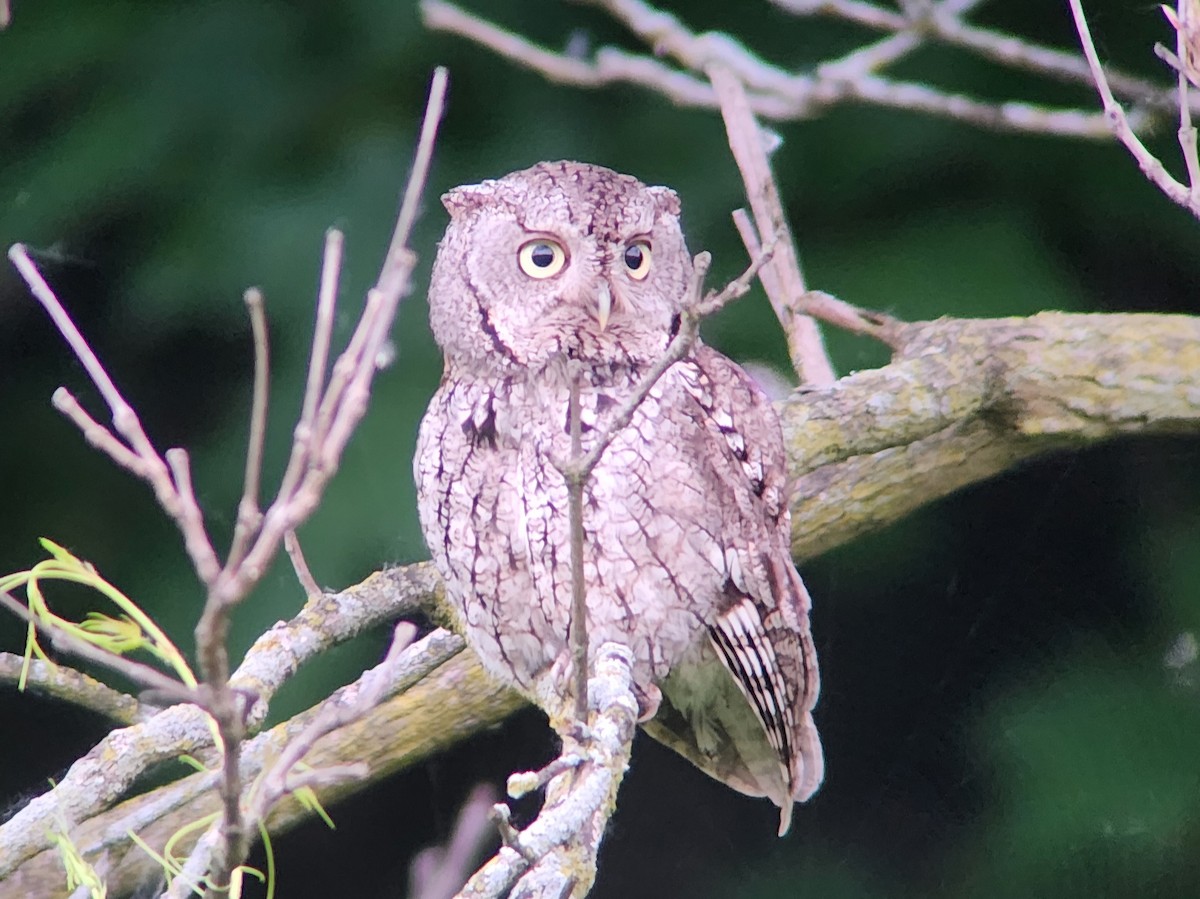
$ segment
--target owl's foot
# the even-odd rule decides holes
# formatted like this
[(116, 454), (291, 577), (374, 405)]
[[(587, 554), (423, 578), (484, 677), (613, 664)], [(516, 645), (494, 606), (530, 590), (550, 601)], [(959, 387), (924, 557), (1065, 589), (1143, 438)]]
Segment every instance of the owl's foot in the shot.
[(651, 719), (657, 714), (662, 701), (663, 695), (660, 689), (653, 684), (642, 685), (634, 684), (634, 692), (638, 705), (638, 723), (642, 723)]

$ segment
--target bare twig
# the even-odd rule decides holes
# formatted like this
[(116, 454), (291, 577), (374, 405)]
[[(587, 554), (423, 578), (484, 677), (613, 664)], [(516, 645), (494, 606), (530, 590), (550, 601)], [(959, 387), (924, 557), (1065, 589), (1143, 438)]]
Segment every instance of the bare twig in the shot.
[[(1200, 42), (1200, 7), (1195, 0), (1179, 0), (1175, 16), (1167, 15), (1176, 32), (1177, 71), (1180, 123), (1178, 137), (1189, 178), (1189, 198), (1194, 206), (1200, 206), (1200, 158), (1197, 151), (1197, 131), (1192, 121), (1189, 96), (1191, 83), (1200, 79), (1197, 56)], [(1164, 6), (1163, 11), (1169, 14), (1171, 9)]]
[(807, 15), (822, 14), (833, 16), (868, 27), (888, 31), (902, 31), (909, 27), (910, 21), (907, 16), (862, 0), (771, 0), (774, 4), (787, 11), (797, 15)]
[(295, 530), (288, 530), (284, 536), (284, 546), (298, 581), (308, 597), (320, 596), (323, 592), (315, 580), (307, 563)]
[(443, 846), (430, 847), (417, 854), (409, 869), (409, 899), (450, 899), (465, 883), (484, 848), (494, 838), (490, 825), (490, 813), (498, 797), (490, 784), (480, 784), (473, 789), (461, 807), (450, 837)]
[(687, 354), (698, 336), (700, 320), (718, 311), (731, 301), (745, 295), (764, 264), (770, 259), (776, 243), (771, 241), (740, 275), (718, 292), (714, 291), (701, 298), (703, 281), (711, 264), (711, 255), (704, 251), (694, 256), (692, 276), (680, 316), (679, 328), (664, 352), (648, 370), (633, 392), (614, 411), (603, 429), (599, 429), (591, 442), (590, 449), (577, 460), (557, 461), (555, 466), (569, 479), (579, 477), (586, 481), (616, 435), (628, 425), (638, 408), (668, 369)]
[[(293, 431), (293, 442), (288, 463), (278, 489), (277, 497), (291, 496), (295, 492), (309, 462), (315, 442), (319, 440), (317, 423), (318, 411), (326, 378), (329, 350), (332, 338), (333, 320), (344, 247), (344, 237), (340, 231), (332, 229), (326, 231), (319, 282), (317, 308), (304, 396), (299, 419)], [(349, 364), (342, 361), (355, 358), (359, 345), (365, 333), (368, 314), (375, 311), (369, 301), (340, 362), (344, 373)], [(332, 385), (326, 391), (327, 397), (340, 396), (342, 384), (335, 389)]]
[(364, 312), (345, 352), (341, 355), (319, 402), (313, 399), (323, 379), (328, 324), (340, 258), (340, 238), (331, 234), (327, 240), (314, 345), (302, 415), (316, 413), (312, 432), (298, 426), (290, 462), (279, 491), (241, 565), (225, 567), (211, 587), (196, 631), (197, 651), (204, 677), (213, 692), (209, 707), (225, 744), (222, 824), (223, 844), (213, 858), (210, 875), (217, 886), (224, 887), (233, 868), (245, 857), (250, 840), (240, 812), (241, 784), (236, 751), (244, 731), (243, 711), (229, 685), (229, 663), (226, 643), (230, 612), (256, 584), (287, 533), (304, 521), (315, 509), (338, 464), (344, 446), (364, 414), (377, 360), (401, 299), (407, 292), (415, 255), (407, 247), (419, 196), (422, 192), (445, 99), (447, 73), (440, 68), (434, 74), (414, 164), (393, 237), (376, 286), (369, 291)]
[(584, 489), (591, 470), (585, 472), (580, 464), (583, 457), (580, 389), (581, 373), (575, 364), (570, 376), (568, 412), (571, 447), (570, 468), (563, 471), (568, 493), (568, 520), (572, 585), (572, 597), (569, 633), (575, 688), (575, 720), (584, 724), (587, 720), (588, 644), (587, 610), (583, 552), (584, 539), (583, 518)]
[(326, 233), (320, 277), (315, 326), (305, 392), (299, 425), (311, 433), (315, 420), (318, 404), (324, 384), (332, 335), (334, 312), (336, 305), (344, 248), (344, 236), (340, 230), (330, 229)]
[[(320, 738), (360, 717), (381, 700), (394, 680), (399, 661), (404, 653), (413, 643), (418, 629), (408, 622), (401, 622), (395, 629), (392, 643), (383, 661), (360, 677), (355, 691), (344, 691), (340, 702), (326, 702), (321, 711), (303, 731), (290, 741), (271, 768), (262, 776), (247, 804), (247, 816), (253, 823), (262, 822), (279, 799), (297, 789), (299, 784), (293, 777), (294, 770)], [(365, 776), (366, 770), (357, 772), (359, 776)]]
[[(787, 339), (792, 365), (802, 383), (821, 385), (832, 383), (836, 378), (816, 322), (798, 309), (806, 290), (795, 247), (763, 143), (763, 136), (751, 110), (742, 84), (729, 68), (714, 63), (709, 66), (708, 75), (719, 98), (729, 144), (742, 177), (753, 214), (757, 233), (776, 236), (775, 252), (762, 268), (760, 278)], [(747, 252), (753, 254), (751, 247), (761, 242), (756, 236), (747, 246)]]
[(239, 565), (251, 540), (261, 523), (262, 516), (259, 506), (259, 498), (266, 430), (266, 422), (269, 393), (269, 343), (263, 296), (258, 288), (250, 288), (244, 295), (252, 327), (254, 354), (254, 376), (248, 445), (245, 464), (243, 491), (238, 507), (234, 533), (226, 564)]
[(118, 439), (105, 427), (93, 419), (82, 407), (73, 395), (64, 387), (58, 387), (52, 395), (51, 406), (71, 420), (80, 431), (88, 443), (102, 452), (118, 465), (140, 478), (147, 479), (147, 466), (142, 457), (132, 451)]
[[(133, 471), (150, 484), (161, 507), (177, 523), (198, 576), (204, 584), (212, 583), (221, 567), (202, 527), (197, 533), (195, 517), (185, 507), (165, 462), (147, 437), (134, 410), (117, 389), (109, 375), (60, 302), (36, 268), (23, 245), (15, 244), (8, 250), (8, 256), (69, 345), (109, 407), (115, 432), (126, 440), (133, 455), (139, 459), (136, 467), (131, 465), (128, 451), (111, 456), (119, 465)], [(111, 450), (119, 441), (110, 433), (111, 440), (97, 435), (102, 426), (88, 418), (89, 442), (103, 450)], [(61, 402), (69, 407), (68, 394), (61, 397)], [(78, 424), (83, 419), (73, 414), (71, 419)]]
[(517, 799), (543, 788), (553, 779), (563, 773), (579, 767), (584, 761), (579, 755), (565, 752), (538, 771), (513, 773), (507, 780), (506, 791), (510, 797)]
[[(261, 459), (266, 398), (266, 339), (260, 299), (253, 291), (247, 297), (255, 334), (256, 372), (250, 443), (239, 525), (227, 563), (219, 564), (195, 498), (187, 453), (175, 448), (160, 456), (146, 437), (131, 406), (123, 398), (102, 365), (19, 244), (10, 250), (10, 257), (78, 357), (113, 413), (113, 428), (128, 446), (85, 414), (68, 394), (59, 395), (59, 404), (94, 443), (151, 484), (163, 509), (176, 521), (200, 579), (208, 589), (204, 610), (196, 629), (197, 651), (204, 687), (188, 697), (202, 704), (216, 723), (223, 749), (222, 814), (212, 862), (203, 865), (215, 887), (224, 888), (231, 872), (245, 855), (249, 844), (240, 809), (239, 746), (246, 729), (249, 695), (230, 686), (227, 638), (230, 611), (259, 580), (286, 534), (311, 514), (336, 466), (344, 445), (363, 414), (377, 359), (401, 298), (406, 292), (415, 256), (406, 246), (425, 178), (445, 94), (446, 72), (436, 72), (414, 167), (391, 246), (377, 285), (368, 295), (367, 304), (348, 351), (340, 359), (323, 397), (318, 397), (323, 384), (340, 252), (340, 237), (329, 237), (318, 305), (318, 323), (306, 397), (284, 483), (259, 526), (256, 499)], [(155, 682), (154, 687), (162, 692), (181, 689), (172, 682)]]
[[(747, 101), (756, 115), (779, 120), (810, 117), (836, 104), (853, 101), (950, 117), (984, 127), (1089, 138), (1105, 137), (1108, 132), (1103, 116), (1075, 109), (1053, 109), (1020, 102), (989, 103), (924, 85), (875, 76), (842, 60), (827, 70), (817, 65), (814, 75), (791, 73), (762, 59), (725, 33), (693, 34), (677, 18), (636, 0), (596, 0), (643, 38), (685, 66), (682, 70), (651, 55), (632, 54), (613, 47), (602, 47), (588, 60), (552, 52), (443, 0), (422, 0), (421, 9), (427, 27), (459, 34), (520, 65), (536, 70), (551, 80), (586, 88), (625, 82), (646, 87), (683, 106), (718, 108), (717, 96), (705, 79), (697, 77), (709, 63), (724, 63), (747, 85)], [(901, 16), (894, 22), (898, 30), (913, 27), (909, 17)]]
[[(804, 16), (821, 14), (884, 31), (895, 32), (891, 36), (852, 53), (843, 59), (824, 64), (822, 69), (842, 66), (846, 75), (855, 75), (873, 71), (902, 57), (927, 41), (957, 47), (1001, 65), (1048, 76), (1071, 83), (1091, 84), (1092, 76), (1085, 60), (1061, 49), (1045, 46), (1011, 34), (971, 25), (962, 18), (979, 2), (959, 0), (945, 0), (939, 5), (930, 5), (924, 15), (899, 14), (858, 0), (770, 0), (778, 7), (794, 14)], [(1123, 73), (1109, 72), (1110, 82), (1115, 92), (1145, 106), (1166, 112), (1175, 110), (1175, 98), (1171, 92), (1152, 82)], [(1145, 123), (1141, 115), (1135, 124), (1139, 127)]]
[(1100, 62), (1080, 0), (1068, 0), (1084, 53), (1102, 102), (1106, 118), (1113, 133), (1133, 156), (1143, 174), (1170, 199), (1200, 218), (1200, 207), (1187, 188), (1172, 177), (1157, 158), (1145, 146), (1134, 132), (1123, 109), (1114, 97), (1106, 75)]

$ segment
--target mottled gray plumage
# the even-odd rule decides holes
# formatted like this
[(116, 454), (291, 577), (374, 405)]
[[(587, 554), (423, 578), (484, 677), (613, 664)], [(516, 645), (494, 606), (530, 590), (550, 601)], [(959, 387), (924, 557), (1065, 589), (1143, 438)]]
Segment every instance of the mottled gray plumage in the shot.
[[(432, 328), (446, 358), (443, 380), (421, 425), (415, 469), (424, 535), (468, 639), (488, 669), (527, 694), (552, 714), (562, 713), (571, 691), (568, 633), (572, 591), (566, 485), (552, 460), (569, 458), (569, 360), (582, 364), (581, 411), (585, 447), (669, 344), (691, 275), (675, 193), (596, 166), (547, 162), (495, 181), (457, 188), (442, 197), (451, 219), (435, 261), (429, 297)], [(665, 373), (602, 457), (584, 493), (585, 565), (590, 649), (615, 640), (632, 648), (645, 729), (713, 776), (745, 793), (768, 797), (781, 808), (781, 834), (790, 822), (792, 803), (809, 798), (822, 779), (822, 752), (810, 713), (819, 692), (817, 665), (809, 628), (810, 600), (790, 558), (785, 461), (779, 422), (763, 393), (736, 364), (701, 343)]]

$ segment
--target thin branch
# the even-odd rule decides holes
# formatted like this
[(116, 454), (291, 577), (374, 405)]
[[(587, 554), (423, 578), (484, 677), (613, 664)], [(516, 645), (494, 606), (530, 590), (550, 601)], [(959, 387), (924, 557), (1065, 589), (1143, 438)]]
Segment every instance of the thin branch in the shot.
[[(329, 350), (332, 338), (333, 319), (344, 248), (344, 237), (340, 231), (332, 229), (326, 231), (319, 282), (317, 308), (304, 396), (299, 419), (293, 431), (293, 442), (288, 463), (277, 492), (277, 497), (290, 496), (296, 489), (310, 461), (314, 443), (318, 441), (317, 430), (318, 407), (321, 401)], [(360, 341), (367, 313), (365, 309), (354, 334), (342, 357), (348, 356), (355, 347), (355, 337)], [(333, 392), (330, 387), (324, 391), (328, 394)]]
[(1190, 191), (1171, 176), (1157, 158), (1142, 143), (1130, 125), (1122, 107), (1115, 99), (1098, 56), (1080, 0), (1068, 0), (1084, 53), (1102, 102), (1106, 118), (1113, 133), (1133, 156), (1143, 174), (1170, 199), (1200, 218), (1200, 206), (1191, 195)]
[[(868, 61), (872, 53), (878, 55), (878, 65), (887, 65), (901, 56), (917, 47), (922, 40), (933, 41), (965, 50), (1003, 66), (1048, 76), (1070, 83), (1091, 84), (1092, 76), (1085, 60), (1070, 52), (1036, 43), (1014, 35), (973, 25), (961, 18), (979, 3), (947, 0), (924, 16), (911, 17), (855, 0), (769, 0), (776, 6), (798, 16), (824, 15), (894, 34), (857, 52), (863, 53), (862, 66), (847, 66), (847, 74), (876, 70)], [(1109, 72), (1114, 91), (1148, 107), (1163, 111), (1174, 110), (1175, 98), (1171, 92), (1152, 82), (1125, 73)]]
[(139, 478), (148, 479), (148, 467), (144, 459), (132, 451), (116, 437), (103, 425), (95, 421), (83, 408), (66, 387), (59, 387), (52, 393), (51, 406), (72, 421), (80, 431), (87, 442), (105, 454), (120, 467), (124, 468)]
[(198, 698), (195, 691), (151, 666), (106, 650), (55, 627), (48, 627), (21, 602), (7, 592), (0, 591), (0, 605), (22, 620), (33, 625), (57, 650), (100, 665), (126, 678), (145, 690), (152, 690), (174, 702), (195, 702)]
[(820, 14), (830, 15), (871, 28), (888, 31), (902, 31), (910, 27), (909, 17), (861, 0), (770, 0), (777, 6), (793, 14), (802, 16)]
[(24, 657), (11, 653), (0, 651), (0, 683), (16, 686), (24, 673), (26, 688), (29, 692), (67, 702), (96, 713), (120, 725), (130, 725), (143, 718), (146, 712), (136, 698), (113, 688), (80, 671), (61, 664), (48, 663), (39, 659), (32, 660), (26, 669)]
[(263, 295), (257, 288), (252, 288), (243, 293), (251, 323), (254, 352), (254, 375), (248, 446), (246, 455), (242, 497), (239, 503), (234, 533), (226, 564), (239, 564), (262, 518), (259, 502), (269, 391), (269, 342)]
[[(803, 295), (797, 309), (809, 316), (853, 333), (874, 338), (894, 348), (898, 345), (895, 330), (900, 321), (883, 313), (859, 308), (836, 298), (824, 291), (810, 290)], [(761, 252), (757, 231), (744, 209), (736, 209), (732, 214), (733, 220), (747, 250), (753, 258)], [(780, 291), (777, 282), (766, 288), (770, 277), (765, 270), (759, 275), (770, 296), (772, 291)]]
[[(1193, 44), (1200, 36), (1200, 10), (1194, 0), (1178, 0), (1177, 15), (1168, 18), (1176, 32), (1177, 72), (1180, 122), (1178, 138), (1188, 173), (1189, 182), (1189, 197), (1193, 206), (1200, 206), (1200, 157), (1197, 150), (1197, 131), (1192, 122), (1189, 97), (1191, 80), (1200, 78), (1200, 72), (1197, 68), (1196, 48)], [(1163, 6), (1163, 12), (1170, 13), (1169, 7)]]
[(556, 466), (568, 481), (575, 478), (587, 480), (616, 435), (628, 425), (638, 408), (667, 370), (689, 352), (699, 334), (699, 325), (702, 319), (717, 312), (729, 302), (746, 294), (753, 280), (770, 257), (774, 247), (774, 241), (752, 260), (746, 270), (719, 292), (712, 292), (701, 299), (703, 281), (711, 264), (711, 255), (704, 251), (693, 258), (693, 272), (681, 313), (679, 329), (663, 353), (648, 370), (633, 392), (613, 413), (604, 428), (596, 433), (587, 452), (577, 459), (555, 462)]
[[(429, 97), (412, 169), (385, 262), (377, 287), (386, 292), (401, 292), (407, 289), (406, 282), (411, 266), (407, 270), (398, 265), (408, 252), (406, 249), (417, 214), (430, 166), (438, 127), (442, 118), (449, 78), (447, 69), (439, 66), (434, 72), (429, 91)], [(394, 280), (402, 274), (399, 283)]]
[(832, 383), (836, 378), (816, 322), (800, 311), (799, 305), (806, 290), (795, 247), (764, 146), (762, 132), (750, 108), (742, 83), (730, 70), (718, 64), (711, 64), (707, 72), (720, 101), (729, 144), (742, 178), (754, 217), (757, 233), (776, 236), (775, 251), (763, 267), (761, 280), (786, 337), (793, 368), (803, 383), (821, 385)]
[(855, 50), (840, 59), (820, 64), (819, 73), (822, 77), (838, 79), (856, 78), (879, 70), (895, 63), (924, 45), (928, 32), (932, 30), (933, 22), (945, 19), (955, 22), (963, 15), (979, 4), (979, 0), (944, 0), (936, 6), (930, 5), (926, 14), (915, 17), (906, 13), (908, 24), (905, 28), (874, 43)]
[(568, 523), (570, 538), (570, 554), (572, 585), (572, 596), (569, 634), (575, 690), (575, 721), (582, 723), (587, 721), (588, 643), (587, 611), (583, 550), (585, 537), (583, 522), (584, 489), (591, 472), (582, 468), (580, 464), (583, 457), (580, 387), (581, 373), (576, 363), (570, 374), (568, 412), (571, 446), (570, 469), (563, 471), (568, 493)]
[(323, 592), (312, 575), (295, 531), (291, 529), (284, 534), (284, 546), (298, 581), (308, 597), (320, 596)]
[[(171, 472), (176, 491), (177, 523), (184, 540), (185, 548), (193, 559), (211, 557), (215, 563), (216, 558), (204, 524), (203, 515), (195, 494), (191, 476), (189, 454), (183, 448), (170, 448), (165, 453), (165, 461)], [(206, 569), (204, 574), (197, 572), (205, 587), (211, 587), (218, 575), (219, 569)]]
[[(298, 425), (287, 471), (277, 495), (244, 559), (237, 565), (226, 565), (211, 585), (203, 612), (195, 630), (200, 668), (212, 693), (208, 708), (218, 726), (224, 747), (222, 843), (214, 853), (209, 873), (216, 887), (225, 887), (231, 872), (248, 853), (250, 835), (240, 811), (241, 783), (237, 755), (245, 727), (244, 710), (237, 694), (230, 688), (227, 638), (231, 611), (257, 583), (288, 532), (292, 531), (316, 509), (327, 483), (336, 470), (344, 446), (364, 414), (380, 351), (401, 300), (407, 293), (415, 256), (407, 247), (419, 197), (423, 190), (445, 98), (447, 75), (443, 68), (434, 73), (414, 163), (393, 237), (376, 286), (369, 291), (363, 314), (346, 350), (339, 359), (319, 402), (306, 395), (302, 415), (316, 409), (315, 424), (310, 432)], [(340, 264), (340, 236), (328, 235), (318, 305), (318, 318), (308, 381), (309, 390), (323, 383), (328, 317), (321, 311), (331, 309), (336, 274)]]
[[(107, 451), (121, 465), (137, 474), (151, 486), (161, 507), (177, 523), (198, 577), (209, 584), (221, 567), (202, 525), (196, 532), (196, 522), (183, 505), (166, 463), (145, 435), (136, 413), (119, 392), (105, 369), (60, 302), (36, 268), (23, 245), (15, 244), (8, 251), (9, 258), (26, 282), (31, 292), (46, 311), (84, 368), (109, 407), (115, 432), (125, 439), (140, 462), (136, 469), (130, 465), (127, 454), (112, 455), (112, 443), (98, 434), (99, 425), (89, 419), (88, 441)], [(68, 394), (60, 397), (60, 402), (69, 407)], [(78, 425), (81, 421), (80, 416), (70, 416)]]
[(311, 432), (325, 380), (325, 375), (332, 337), (333, 321), (344, 250), (344, 235), (337, 228), (326, 231), (319, 285), (316, 318), (305, 392), (299, 426)]
[(489, 814), (498, 797), (490, 784), (478, 784), (470, 793), (460, 809), (450, 836), (443, 846), (431, 847), (420, 851), (409, 866), (409, 899), (449, 899), (465, 883), (486, 845), (494, 838), (490, 826)]
[[(383, 661), (360, 677), (355, 691), (343, 691), (339, 702), (326, 702), (319, 713), (285, 748), (273, 765), (260, 779), (247, 806), (247, 816), (252, 823), (262, 822), (278, 801), (299, 787), (291, 778), (293, 771), (321, 738), (359, 718), (376, 706), (387, 693), (389, 685), (394, 682), (404, 654), (413, 644), (418, 629), (410, 623), (402, 621), (395, 629), (392, 643)], [(414, 654), (419, 657), (424, 653), (424, 645)], [(363, 770), (358, 776), (366, 776)], [(426, 638), (425, 643), (433, 642)]]
[(685, 65), (686, 71), (648, 55), (631, 54), (614, 47), (600, 47), (589, 61), (552, 52), (443, 0), (422, 0), (420, 8), (427, 27), (459, 34), (516, 63), (539, 72), (553, 81), (587, 88), (626, 82), (646, 87), (685, 107), (718, 108), (717, 96), (708, 83), (692, 74), (717, 61), (729, 66), (748, 86), (747, 101), (756, 115), (779, 120), (807, 118), (849, 100), (949, 117), (984, 127), (1073, 137), (1096, 138), (1108, 136), (1108, 129), (1103, 116), (1070, 108), (1050, 108), (1015, 102), (995, 104), (918, 84), (856, 73), (816, 70), (816, 76), (790, 73), (761, 59), (727, 34), (692, 34), (678, 19), (635, 0), (597, 0), (648, 41)]

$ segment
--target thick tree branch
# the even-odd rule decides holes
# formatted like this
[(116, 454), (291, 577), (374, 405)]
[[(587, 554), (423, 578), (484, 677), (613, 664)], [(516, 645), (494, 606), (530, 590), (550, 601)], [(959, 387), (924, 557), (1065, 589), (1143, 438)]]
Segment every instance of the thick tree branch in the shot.
[(795, 484), (792, 498), (794, 555), (811, 557), (895, 521), (916, 508), (1015, 466), (1020, 461), (1068, 446), (1078, 446), (1132, 433), (1200, 433), (1200, 318), (1184, 316), (1044, 313), (1028, 318), (938, 321), (894, 326), (900, 349), (891, 365), (845, 377), (829, 389), (796, 394), (783, 405), (782, 416)]

